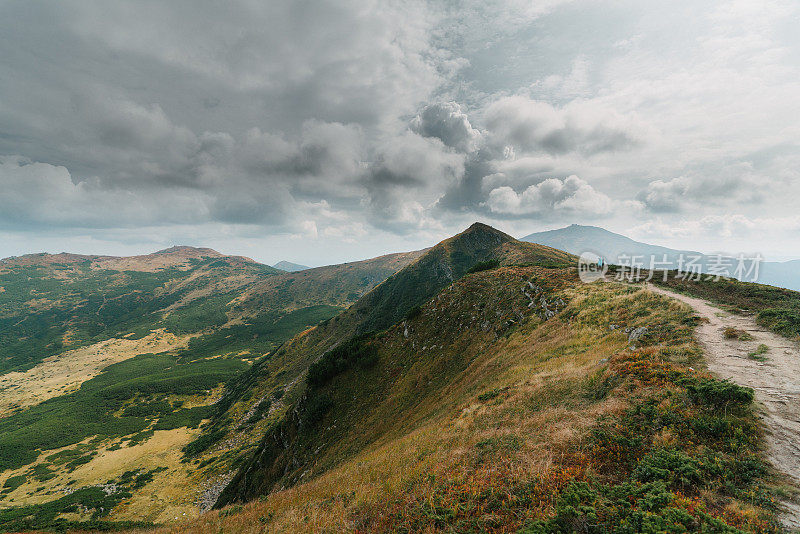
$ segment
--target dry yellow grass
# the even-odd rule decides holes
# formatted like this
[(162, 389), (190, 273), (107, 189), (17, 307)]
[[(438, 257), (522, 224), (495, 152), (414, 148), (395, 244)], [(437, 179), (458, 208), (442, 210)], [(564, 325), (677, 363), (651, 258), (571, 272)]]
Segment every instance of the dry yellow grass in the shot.
[(0, 418), (10, 415), (14, 410), (38, 404), (50, 398), (66, 394), (78, 389), (82, 383), (96, 376), (108, 366), (144, 353), (160, 353), (185, 346), (191, 336), (177, 336), (159, 329), (140, 339), (114, 338), (52, 356), (26, 372), (12, 372), (0, 375)]
[[(157, 473), (152, 481), (114, 509), (108, 519), (121, 521), (130, 520), (163, 523), (193, 519), (200, 514), (195, 502), (199, 494), (199, 487), (193, 482), (196, 476), (189, 464), (181, 463), (182, 455), (181, 448), (198, 436), (200, 429), (188, 429), (184, 427), (172, 430), (156, 431), (152, 437), (136, 445), (112, 449), (119, 441), (110, 442), (98, 449), (98, 454), (89, 462), (70, 472), (62, 471), (54, 478), (41, 483), (30, 476), (27, 482), (8, 494), (1, 506), (21, 506), (45, 503), (61, 496), (70, 488), (78, 488), (105, 484), (120, 477), (125, 471), (145, 471), (167, 467), (166, 471)], [(27, 466), (18, 470), (4, 472), (3, 480), (24, 473), (30, 468)], [(75, 446), (43, 452), (38, 462), (51, 455)]]

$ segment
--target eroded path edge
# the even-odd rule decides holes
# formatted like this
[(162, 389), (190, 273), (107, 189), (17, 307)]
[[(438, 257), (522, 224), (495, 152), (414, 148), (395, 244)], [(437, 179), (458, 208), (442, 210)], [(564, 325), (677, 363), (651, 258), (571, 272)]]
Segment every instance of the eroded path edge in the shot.
[[(765, 426), (768, 457), (774, 468), (785, 475), (795, 486), (800, 487), (800, 348), (797, 344), (758, 325), (752, 317), (728, 313), (700, 299), (677, 293), (648, 284), (647, 290), (678, 300), (692, 307), (698, 316), (708, 319), (697, 327), (696, 332), (699, 341), (704, 349), (708, 369), (720, 378), (727, 378), (740, 385), (753, 388), (760, 408), (759, 413)], [(785, 526), (792, 531), (800, 530), (800, 505), (786, 501), (781, 519)], [(749, 334), (745, 339), (727, 338), (724, 333), (728, 327)], [(768, 347), (765, 353), (762, 345)]]

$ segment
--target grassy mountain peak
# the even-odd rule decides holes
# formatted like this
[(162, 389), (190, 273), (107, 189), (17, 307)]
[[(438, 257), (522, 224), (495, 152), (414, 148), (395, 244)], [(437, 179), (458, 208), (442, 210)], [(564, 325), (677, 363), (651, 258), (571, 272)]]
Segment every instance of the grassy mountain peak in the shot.
[(471, 269), (482, 266), (493, 266), (532, 263), (542, 263), (566, 265), (572, 261), (570, 254), (547, 247), (518, 241), (509, 235), (483, 223), (477, 222), (462, 232), (437, 244), (414, 262), (386, 280), (356, 303), (352, 310), (358, 317), (360, 332), (385, 329), (398, 321), (410, 310), (431, 298), (443, 288), (462, 277)]

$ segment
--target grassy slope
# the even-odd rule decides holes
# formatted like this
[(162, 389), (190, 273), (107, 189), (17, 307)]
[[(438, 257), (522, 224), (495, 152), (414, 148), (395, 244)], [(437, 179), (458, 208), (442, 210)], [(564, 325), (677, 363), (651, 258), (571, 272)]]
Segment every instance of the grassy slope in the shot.
[(4, 290), (0, 295), (0, 372), (29, 369), (45, 358), (69, 349), (128, 334), (143, 335), (150, 330), (161, 327), (176, 333), (190, 333), (221, 326), (227, 322), (226, 305), (242, 287), (260, 278), (277, 274), (278, 270), (236, 258), (194, 258), (188, 268), (169, 267), (152, 272), (94, 269), (91, 258), (81, 262), (63, 263), (44, 262), (20, 265), (5, 263), (0, 266), (0, 285)]
[[(189, 258), (185, 263), (147, 271), (149, 263), (163, 261), (159, 254), (137, 258), (136, 263), (125, 258), (101, 261), (91, 256), (40, 256), (17, 258), (0, 263), (0, 371), (28, 369), (43, 359), (68, 349), (127, 334), (141, 335), (160, 326), (173, 333), (195, 333), (243, 322), (255, 323), (262, 330), (289, 312), (322, 304), (341, 308), (350, 304), (420, 254), (403, 253), (347, 264), (312, 269), (298, 273), (288, 273), (239, 257), (202, 256)], [(117, 270), (104, 267), (116, 265), (146, 270)], [(282, 326), (278, 342), (287, 338)], [(266, 347), (274, 348), (275, 340)]]
[(357, 318), (353, 321), (358, 323), (358, 331), (366, 332), (386, 329), (401, 319), (409, 310), (433, 297), (444, 287), (463, 276), (471, 268), (479, 263), (493, 260), (504, 265), (526, 263), (533, 263), (565, 266), (571, 264), (573, 257), (569, 254), (547, 247), (517, 241), (510, 236), (480, 223), (476, 223), (465, 231), (440, 243), (402, 271), (390, 277), (377, 288), (356, 303), (351, 311)]
[(756, 313), (757, 322), (779, 334), (791, 338), (800, 338), (800, 292), (766, 285), (741, 282), (727, 279), (694, 281), (678, 279), (671, 275), (665, 283), (657, 276), (654, 282), (674, 290), (705, 299), (722, 305), (733, 312)]
[(437, 245), (372, 290), (343, 313), (298, 336), (266, 358), (256, 363), (250, 370), (232, 384), (225, 398), (218, 404), (221, 408), (202, 440), (202, 454), (195, 454), (195, 462), (217, 472), (238, 468), (242, 460), (255, 453), (262, 437), (282, 415), (286, 408), (293, 405), (303, 393), (303, 376), (310, 365), (329, 349), (356, 334), (389, 327), (416, 306), (423, 304), (465, 273), (476, 264), (488, 260), (496, 260), (504, 264), (527, 264), (538, 262), (550, 265), (564, 265), (572, 259), (571, 255), (546, 247), (520, 242), (488, 226), (476, 223), (464, 232)]
[[(508, 532), (698, 532), (776, 532), (765, 468), (758, 455), (760, 435), (750, 404), (752, 393), (697, 371), (700, 350), (691, 337), (695, 319), (687, 307), (643, 290), (615, 284), (578, 285), (574, 269), (503, 267), (465, 276), (422, 307), (418, 315), (367, 340), (378, 358), (363, 360), (315, 387), (308, 387), (267, 436), (261, 449), (227, 496), (231, 500), (246, 500), (272, 489), (266, 497), (207, 514), (179, 532), (343, 531)], [(523, 291), (529, 281), (551, 302), (562, 298), (567, 307), (545, 321), (540, 307), (529, 308)], [(608, 325), (647, 326), (651, 332), (631, 349), (625, 333)]]
[[(207, 256), (202, 252), (175, 265), (175, 260), (157, 255), (133, 258), (105, 258), (68, 255), (22, 257), (1, 263), (0, 271), (0, 371), (33, 367), (39, 361), (77, 347), (118, 336), (140, 336), (157, 327), (178, 334), (195, 334), (188, 347), (155, 356), (142, 355), (111, 366), (74, 393), (59, 396), (0, 420), (0, 470), (0, 479), (25, 478), (31, 484), (0, 493), (0, 506), (53, 499), (51, 485), (70, 472), (62, 464), (52, 465), (45, 459), (48, 450), (77, 446), (88, 462), (95, 455), (103, 456), (133, 437), (128, 446), (150, 438), (156, 430), (195, 426), (214, 410), (164, 407), (164, 397), (175, 403), (215, 400), (216, 386), (247, 368), (246, 361), (267, 354), (291, 336), (330, 317), (419, 254), (413, 253), (391, 255), (363, 262), (320, 268), (301, 273), (285, 273), (243, 258)], [(21, 509), (16, 507), (0, 514), (0, 522), (24, 512), (46, 522), (50, 509), (47, 505)], [(49, 469), (60, 476), (50, 483), (34, 488), (34, 469)], [(141, 414), (119, 411), (124, 406), (145, 409)], [(121, 271), (105, 267), (136, 269)]]
[[(266, 493), (269, 497), (207, 515), (187, 531), (259, 532), (263, 527), (288, 532), (359, 530), (364, 531), (495, 531), (566, 532), (733, 531), (776, 531), (770, 494), (765, 488), (766, 470), (758, 455), (759, 431), (750, 407), (752, 393), (687, 367), (698, 366), (700, 351), (691, 337), (695, 320), (688, 309), (675, 302), (621, 285), (578, 285), (573, 268), (556, 269), (527, 265), (525, 250), (502, 238), (498, 249), (468, 261), (493, 258), (508, 266), (466, 275), (442, 291), (409, 318), (378, 333), (347, 343), (343, 340), (359, 332), (357, 310), (368, 301), (392, 310), (414, 304), (392, 292), (422, 265), (442, 271), (442, 263), (420, 260), (375, 289), (395, 296), (384, 300), (369, 294), (349, 312), (296, 339), (276, 354), (275, 364), (302, 366), (336, 357), (310, 385), (302, 378), (278, 400), (269, 366), (251, 377), (253, 389), (280, 406), (258, 424), (268, 427), (260, 447), (223, 495), (221, 502), (246, 502)], [(651, 329), (632, 351), (623, 332), (609, 329), (610, 324)], [(560, 298), (568, 304), (559, 315), (548, 319), (539, 300), (544, 295), (550, 310)], [(533, 308), (525, 292), (533, 293)]]

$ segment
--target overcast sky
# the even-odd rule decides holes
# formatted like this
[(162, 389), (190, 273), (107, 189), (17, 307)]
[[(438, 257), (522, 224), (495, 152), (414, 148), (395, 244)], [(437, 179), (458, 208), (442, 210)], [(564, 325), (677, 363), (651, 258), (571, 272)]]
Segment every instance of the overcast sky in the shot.
[(516, 236), (575, 223), (601, 226), (652, 243), (702, 251), (759, 252), (775, 260), (800, 256), (800, 2), (762, 0), (730, 1), (402, 0), (136, 1), (84, 0), (52, 2), (1, 0), (0, 19), (0, 257), (40, 251), (121, 254), (149, 252), (175, 244), (206, 246), (272, 263), (282, 258), (316, 266), (428, 246), (480, 219)]

